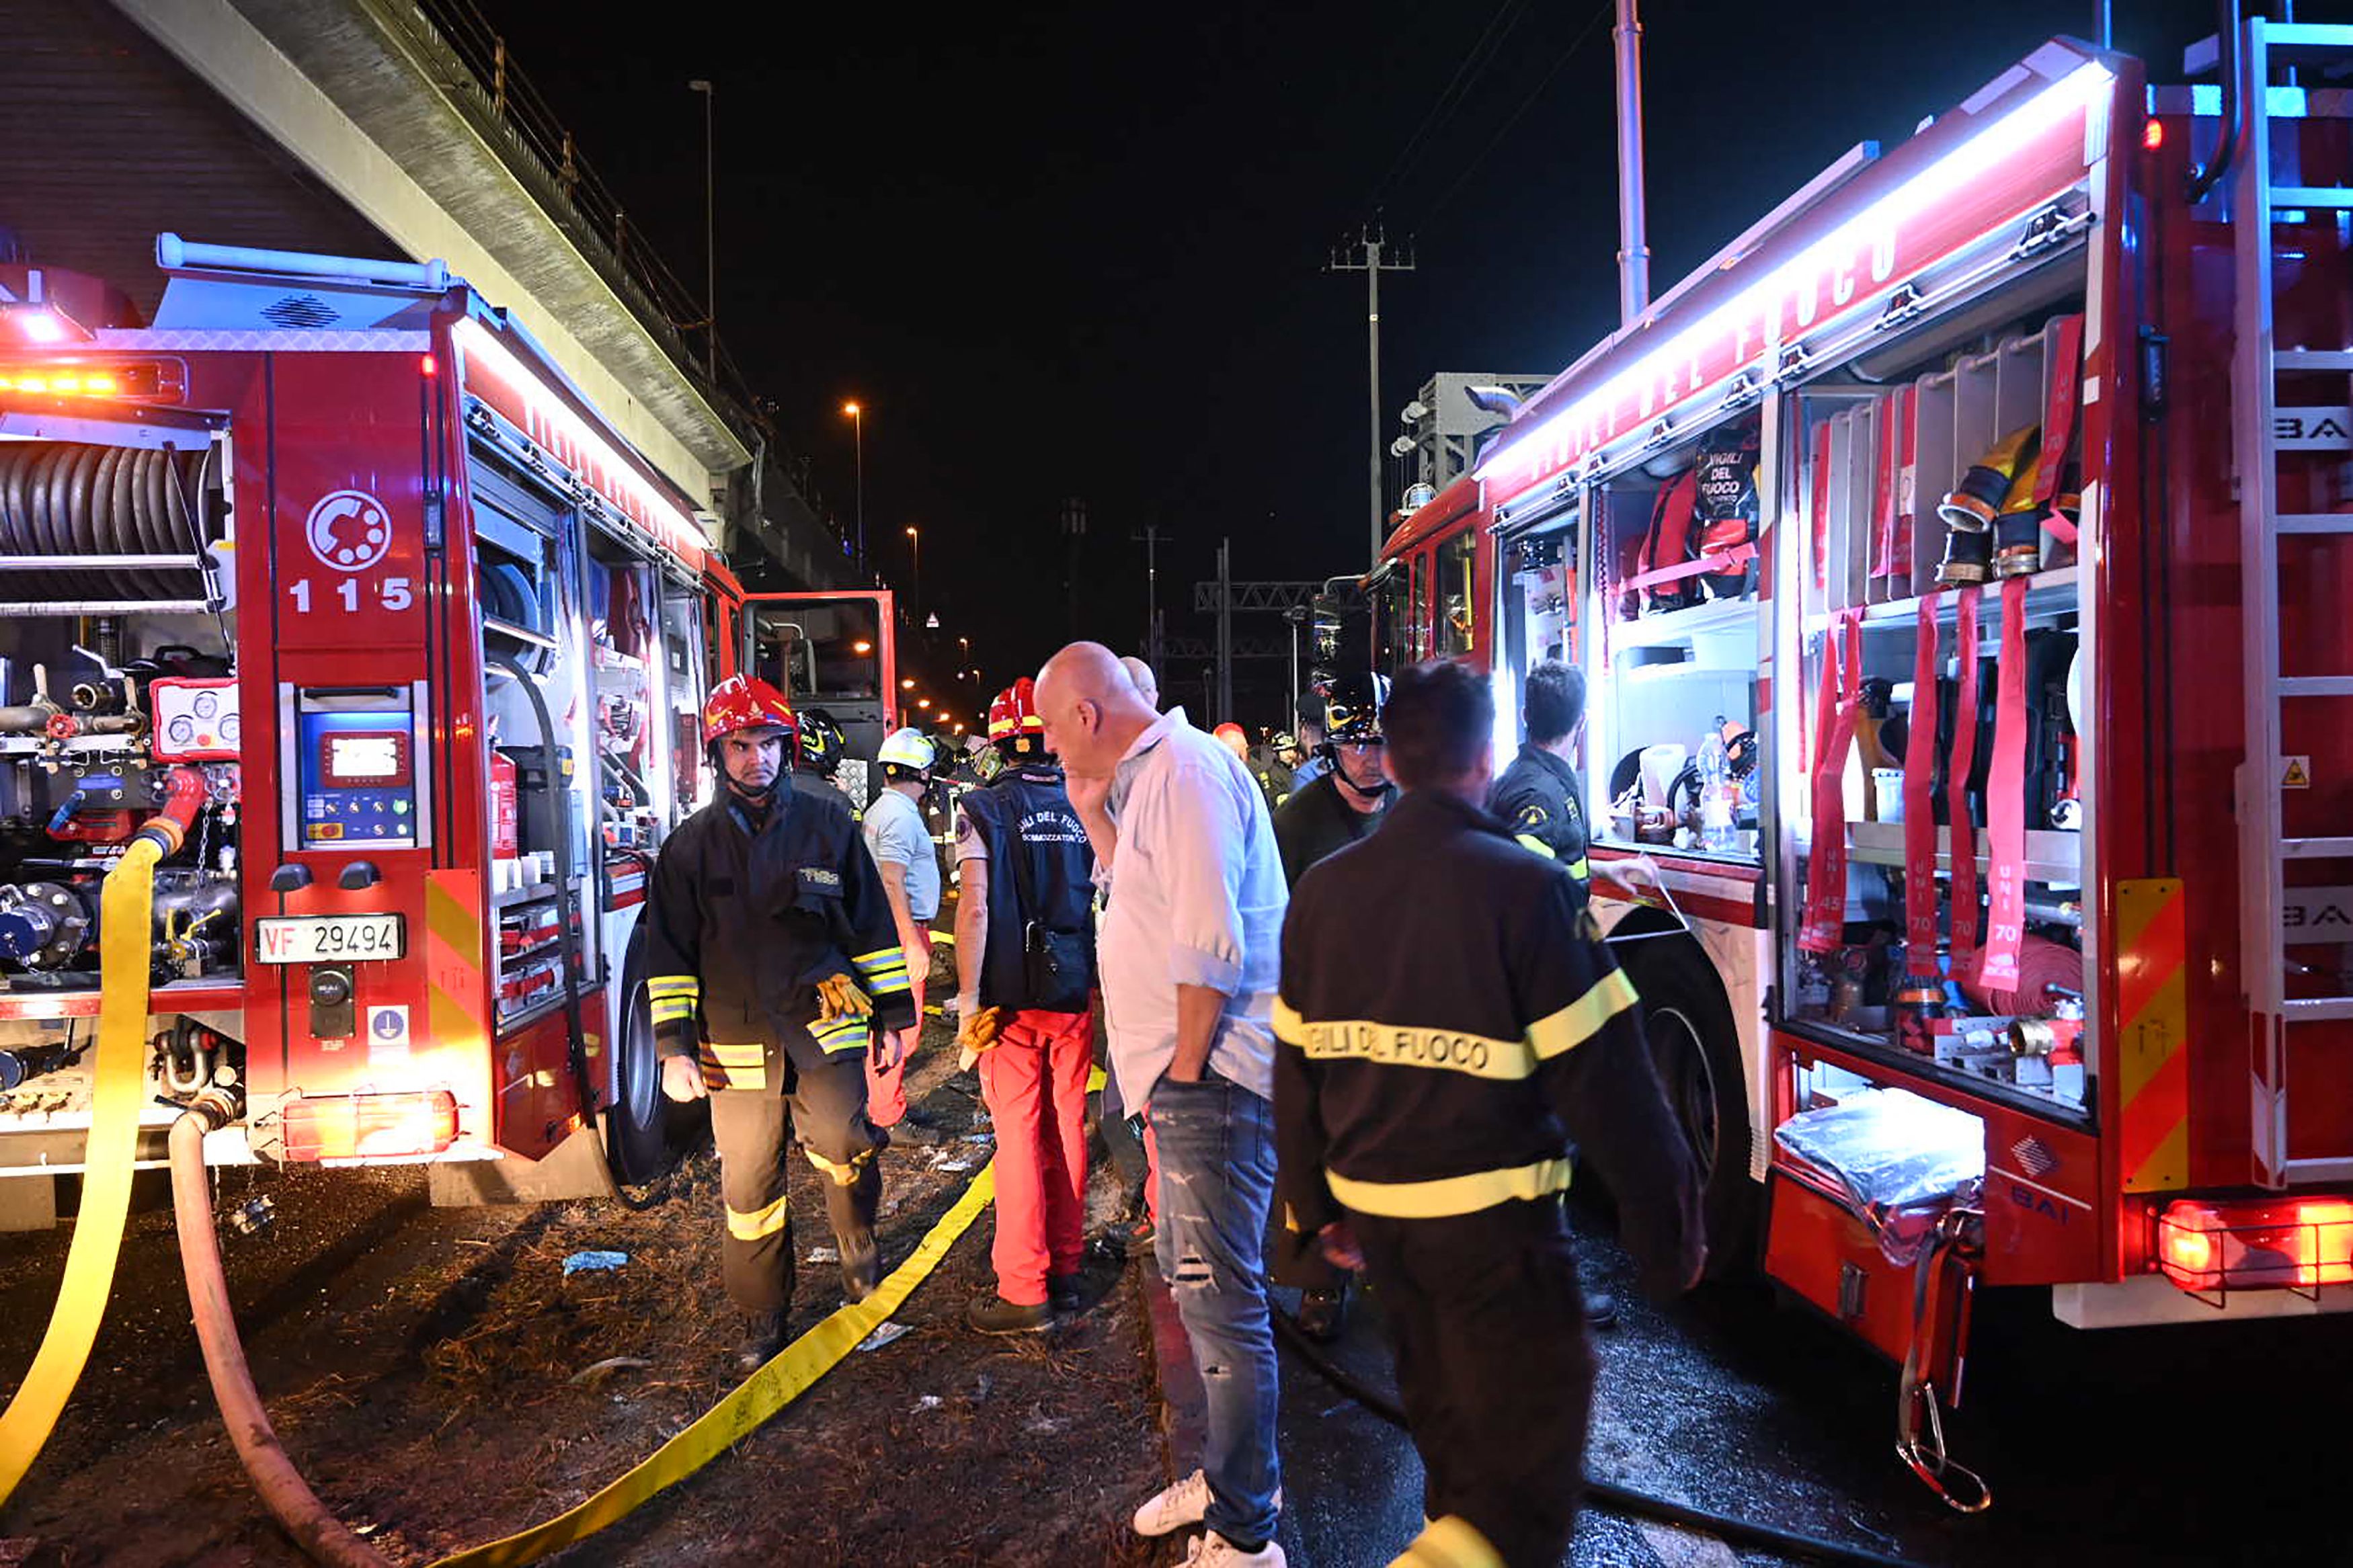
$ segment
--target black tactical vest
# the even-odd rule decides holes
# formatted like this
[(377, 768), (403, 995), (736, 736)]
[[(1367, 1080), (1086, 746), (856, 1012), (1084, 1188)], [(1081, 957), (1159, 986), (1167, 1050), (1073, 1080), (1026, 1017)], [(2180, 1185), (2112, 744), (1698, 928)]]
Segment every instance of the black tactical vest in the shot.
[[(986, 952), (978, 990), (981, 1005), (1029, 1010), (1039, 1004), (1031, 994), (1024, 952), (1029, 924), (1035, 921), (1060, 931), (1082, 933), (1089, 973), (1093, 973), (1092, 854), (1082, 823), (1069, 801), (1059, 768), (1027, 759), (1011, 764), (991, 784), (965, 793), (959, 805), (986, 847), (988, 865), (988, 900)], [(1025, 875), (1035, 903), (1023, 897)], [(1014, 856), (1022, 856), (1026, 869), (1017, 871)]]

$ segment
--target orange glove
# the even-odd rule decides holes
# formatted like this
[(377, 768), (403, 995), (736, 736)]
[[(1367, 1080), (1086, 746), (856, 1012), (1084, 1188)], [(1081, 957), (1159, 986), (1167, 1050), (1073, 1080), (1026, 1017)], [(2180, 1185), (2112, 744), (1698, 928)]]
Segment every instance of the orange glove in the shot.
[(994, 1047), (997, 1044), (1004, 1025), (1006, 1009), (1000, 1006), (977, 1010), (964, 1019), (957, 1038), (960, 1071), (969, 1068), (982, 1052)]
[(847, 1016), (866, 1017), (873, 1015), (873, 1003), (847, 973), (838, 973), (817, 983), (819, 1003), (818, 1024), (828, 1024)]

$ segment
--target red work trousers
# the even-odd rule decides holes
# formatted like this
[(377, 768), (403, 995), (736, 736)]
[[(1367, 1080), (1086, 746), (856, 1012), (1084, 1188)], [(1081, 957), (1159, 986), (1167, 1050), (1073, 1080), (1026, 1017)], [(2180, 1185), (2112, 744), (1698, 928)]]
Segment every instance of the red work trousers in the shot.
[(866, 1058), (869, 1120), (877, 1127), (886, 1129), (896, 1125), (906, 1115), (907, 1104), (903, 1090), (903, 1074), (919, 1043), (923, 1026), (925, 985), (931, 963), (932, 933), (928, 926), (919, 925), (921, 947), (905, 954), (915, 1022), (906, 1039), (906, 1049), (898, 1062), (887, 1068), (878, 1068), (873, 1050)]
[(1017, 1305), (1041, 1305), (1049, 1300), (1048, 1277), (1079, 1273), (1082, 1258), (1087, 1158), (1085, 1122), (1087, 1086), (1092, 1054), (1091, 1014), (1029, 1011), (1013, 1015), (994, 1047), (980, 1054), (977, 1069), (995, 1131), (996, 1231), (992, 1255), (999, 1295)]

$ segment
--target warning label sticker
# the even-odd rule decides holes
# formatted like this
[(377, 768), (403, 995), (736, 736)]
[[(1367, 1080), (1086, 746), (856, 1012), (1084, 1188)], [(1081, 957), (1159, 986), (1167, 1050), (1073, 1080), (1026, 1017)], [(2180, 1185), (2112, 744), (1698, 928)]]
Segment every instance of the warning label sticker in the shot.
[(2307, 789), (2311, 787), (2310, 759), (2308, 755), (2293, 755), (2286, 758), (2281, 786), (2284, 789)]
[(366, 1028), (370, 1061), (406, 1061), (410, 1052), (410, 1008), (405, 1005), (372, 1005), (367, 1009)]

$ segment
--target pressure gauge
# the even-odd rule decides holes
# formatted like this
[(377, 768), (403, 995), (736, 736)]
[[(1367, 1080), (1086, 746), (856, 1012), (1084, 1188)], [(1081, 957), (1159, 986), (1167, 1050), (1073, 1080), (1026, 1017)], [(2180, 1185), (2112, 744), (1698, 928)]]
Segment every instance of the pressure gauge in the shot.
[(239, 740), (237, 686), (235, 678), (203, 679), (161, 678), (149, 683), (148, 704), (153, 715), (152, 750), (157, 761), (167, 763), (237, 761)]

